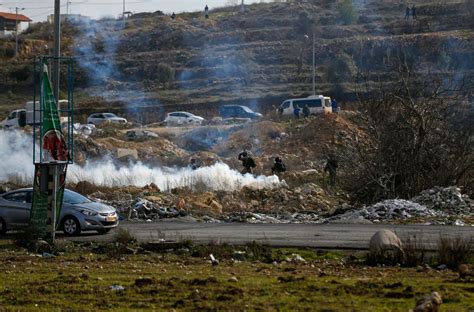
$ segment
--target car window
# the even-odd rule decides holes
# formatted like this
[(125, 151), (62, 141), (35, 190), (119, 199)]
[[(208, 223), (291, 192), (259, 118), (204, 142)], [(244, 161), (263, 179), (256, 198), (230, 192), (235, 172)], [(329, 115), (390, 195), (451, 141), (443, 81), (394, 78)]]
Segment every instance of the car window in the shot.
[(245, 112), (249, 113), (253, 113), (253, 111), (249, 108), (246, 106), (241, 106), (241, 107)]
[(177, 114), (175, 113), (169, 113), (169, 116), (172, 117), (177, 117)]
[(111, 113), (106, 113), (102, 115), (105, 117), (103, 118), (113, 118), (117, 117), (115, 114)]
[(23, 203), (27, 203), (28, 201), (28, 195), (26, 191), (20, 191), (22, 192), (17, 192), (9, 194), (4, 196), (4, 200), (5, 199), (9, 201)]
[(74, 204), (87, 203), (91, 202), (88, 198), (80, 194), (69, 190), (65, 190), (64, 193), (63, 203)]
[(284, 101), (281, 107), (284, 109), (288, 108), (290, 104), (290, 102), (289, 101), (285, 101), (285, 103)]
[(297, 101), (298, 105), (300, 108), (305, 106), (308, 105), (308, 107), (322, 107), (322, 103), (321, 99), (306, 99), (304, 100), (299, 100)]
[(12, 112), (8, 117), (8, 119), (12, 119), (16, 118), (17, 114), (17, 112)]
[(330, 99), (325, 99), (325, 106), (327, 107), (331, 107), (331, 103)]

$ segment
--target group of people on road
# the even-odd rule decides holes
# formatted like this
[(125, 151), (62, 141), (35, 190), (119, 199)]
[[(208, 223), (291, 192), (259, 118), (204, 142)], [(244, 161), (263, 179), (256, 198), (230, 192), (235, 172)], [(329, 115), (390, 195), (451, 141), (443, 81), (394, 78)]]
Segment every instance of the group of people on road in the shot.
[(414, 20), (415, 19), (417, 18), (417, 9), (415, 4), (413, 4), (411, 8), (408, 6), (406, 7), (405, 12), (406, 12), (405, 16), (405, 20), (408, 20), (410, 18), (410, 14)]

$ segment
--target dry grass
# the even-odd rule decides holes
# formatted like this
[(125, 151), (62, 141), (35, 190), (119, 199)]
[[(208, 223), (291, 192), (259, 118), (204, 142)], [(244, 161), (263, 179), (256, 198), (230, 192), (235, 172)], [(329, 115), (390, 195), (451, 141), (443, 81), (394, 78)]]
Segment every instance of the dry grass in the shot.
[(469, 240), (465, 238), (458, 236), (456, 237), (440, 236), (438, 243), (438, 251), (437, 249), (438, 257), (438, 263), (443, 264), (452, 269), (457, 269), (459, 265), (467, 263), (472, 260), (474, 247), (472, 237)]

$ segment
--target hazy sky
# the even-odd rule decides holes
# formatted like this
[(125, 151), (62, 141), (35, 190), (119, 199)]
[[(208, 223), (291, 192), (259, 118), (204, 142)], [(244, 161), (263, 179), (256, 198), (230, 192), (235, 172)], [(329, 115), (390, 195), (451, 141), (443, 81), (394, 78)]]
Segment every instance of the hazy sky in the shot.
[[(210, 9), (223, 6), (236, 0), (125, 0), (125, 11), (137, 12), (153, 12), (159, 10), (166, 13), (203, 10), (206, 3)], [(117, 16), (122, 13), (124, 0), (61, 0), (61, 13), (65, 14), (68, 8), (69, 14), (80, 14), (89, 16), (95, 18), (99, 18), (105, 16)], [(46, 17), (54, 12), (54, 0), (0, 0), (0, 11), (15, 13), (15, 7), (26, 8), (20, 12), (30, 18), (35, 22), (46, 20)], [(244, 3), (263, 2), (259, 0), (245, 0)]]

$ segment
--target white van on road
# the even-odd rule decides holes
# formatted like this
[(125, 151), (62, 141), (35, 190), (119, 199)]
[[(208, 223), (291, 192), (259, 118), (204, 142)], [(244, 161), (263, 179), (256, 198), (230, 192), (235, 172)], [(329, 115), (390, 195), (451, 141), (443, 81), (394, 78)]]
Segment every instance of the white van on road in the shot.
[(331, 98), (321, 95), (313, 95), (306, 98), (287, 99), (281, 104), (277, 110), (277, 113), (281, 113), (283, 115), (291, 115), (294, 113), (294, 109), (296, 105), (301, 109), (300, 114), (302, 114), (302, 109), (307, 105), (310, 111), (310, 114), (330, 113), (332, 112), (331, 103)]

